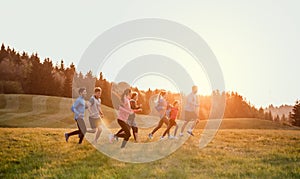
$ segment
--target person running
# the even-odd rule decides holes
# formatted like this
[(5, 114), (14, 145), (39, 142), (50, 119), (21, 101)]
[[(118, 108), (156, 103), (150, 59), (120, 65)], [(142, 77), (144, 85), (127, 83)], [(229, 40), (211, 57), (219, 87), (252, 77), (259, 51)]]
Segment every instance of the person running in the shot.
[(102, 90), (100, 87), (96, 87), (94, 90), (94, 95), (92, 95), (89, 101), (88, 109), (89, 111), (89, 120), (92, 130), (88, 130), (87, 132), (94, 133), (96, 133), (95, 136), (93, 143), (95, 143), (96, 144), (100, 136), (102, 131), (101, 124), (101, 118), (103, 118), (103, 113), (101, 107), (101, 101), (100, 97), (101, 97)]
[(154, 134), (157, 130), (161, 128), (164, 123), (165, 123), (168, 127), (169, 123), (168, 119), (166, 115), (167, 104), (168, 106), (166, 99), (165, 100), (166, 95), (166, 91), (162, 90), (164, 91), (161, 91), (159, 95), (158, 100), (156, 107), (155, 107), (158, 112), (159, 112), (160, 120), (156, 128), (154, 128), (152, 132), (148, 134), (149, 139), (152, 139)]
[(198, 87), (197, 86), (193, 86), (192, 88), (192, 92), (187, 96), (187, 102), (185, 108), (185, 121), (181, 129), (180, 137), (181, 136), (183, 136), (183, 132), (186, 126), (191, 120), (195, 120), (195, 121), (192, 125), (190, 129), (188, 129), (187, 133), (193, 136), (195, 135), (192, 132), (195, 127), (199, 122), (197, 113), (196, 112), (197, 107), (199, 107), (199, 105), (197, 101), (197, 97), (196, 95), (198, 91)]
[(80, 88), (79, 91), (79, 96), (74, 103), (71, 108), (75, 115), (75, 117), (74, 118), (77, 124), (78, 130), (68, 133), (65, 133), (65, 139), (67, 143), (69, 138), (69, 137), (75, 135), (79, 135), (79, 144), (81, 144), (83, 140), (85, 134), (87, 130), (86, 127), (84, 120), (84, 113), (86, 108), (85, 103), (84, 97), (86, 96), (87, 92), (86, 93), (86, 88)]
[[(170, 137), (168, 138), (172, 138), (177, 139), (176, 135), (178, 127), (178, 126), (175, 120), (176, 120), (177, 116), (178, 116), (179, 106), (179, 101), (177, 100), (175, 100), (173, 104), (174, 105), (170, 107), (171, 109), (170, 108), (169, 120), (169, 124), (167, 128), (163, 134), (161, 138), (161, 139), (165, 139), (164, 138), (167, 133)], [(170, 136), (169, 134), (170, 130), (173, 126), (176, 126), (174, 133), (174, 136)]]
[(131, 135), (130, 132), (130, 126), (127, 124), (128, 116), (134, 112), (131, 108), (130, 105), (131, 91), (130, 89), (126, 89), (121, 96), (121, 103), (118, 110), (118, 116), (117, 121), (124, 133), (114, 134), (116, 135), (112, 134), (109, 136), (109, 140), (112, 144), (112, 142), (115, 137), (119, 137), (124, 138), (123, 142), (122, 143), (121, 148), (124, 148), (126, 145)]
[[(128, 125), (131, 127), (133, 134), (135, 142), (138, 142), (138, 129), (137, 125), (135, 121), (135, 113), (131, 114), (130, 114), (127, 121)], [(142, 105), (137, 105), (138, 95), (138, 93), (136, 92), (132, 92), (131, 99), (130, 98), (130, 103), (131, 109), (135, 111), (135, 112), (140, 111), (142, 111), (141, 106)], [(125, 131), (122, 130), (124, 129), (120, 129), (116, 135), (115, 135), (116, 137), (118, 133), (119, 134)], [(117, 137), (116, 140), (118, 140)]]

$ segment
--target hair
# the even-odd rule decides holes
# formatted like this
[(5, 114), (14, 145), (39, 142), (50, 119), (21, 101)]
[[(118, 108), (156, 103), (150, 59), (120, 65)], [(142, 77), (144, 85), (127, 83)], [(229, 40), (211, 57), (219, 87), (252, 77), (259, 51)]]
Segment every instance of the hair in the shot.
[(125, 89), (122, 95), (121, 96), (121, 102), (124, 103), (124, 97), (131, 93), (131, 89)]
[(195, 88), (199, 88), (195, 85), (193, 85), (192, 88), (193, 91)]
[(80, 89), (79, 87), (78, 93), (80, 94), (85, 90), (87, 89), (83, 87), (81, 87)]
[(177, 100), (176, 99), (173, 103), (173, 107), (174, 106), (180, 102)]
[(103, 90), (99, 87), (95, 87), (94, 90), (94, 92), (101, 92)]
[(160, 100), (162, 96), (163, 96), (167, 93), (166, 92), (165, 90), (162, 90), (159, 94), (158, 100)]
[(139, 94), (137, 92), (132, 92), (131, 99), (133, 99)]

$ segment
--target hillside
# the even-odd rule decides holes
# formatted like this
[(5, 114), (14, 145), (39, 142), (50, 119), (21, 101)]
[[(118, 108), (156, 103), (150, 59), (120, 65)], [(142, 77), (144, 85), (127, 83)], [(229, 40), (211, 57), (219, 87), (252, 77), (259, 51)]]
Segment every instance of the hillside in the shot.
[[(76, 127), (73, 118), (73, 114), (70, 109), (73, 99), (67, 98), (34, 95), (0, 95), (0, 127), (35, 127), (58, 128), (72, 128)], [(236, 119), (223, 119), (220, 129), (298, 129), (300, 128), (283, 125), (275, 122), (264, 120), (248, 118), (242, 118)], [(116, 116), (114, 110), (102, 104), (102, 108), (105, 115), (104, 120), (107, 126), (114, 128), (119, 126), (115, 122)], [(157, 117), (141, 115), (138, 115), (137, 120), (139, 126), (146, 127), (153, 127), (158, 119)], [(206, 120), (202, 120), (198, 126), (198, 128), (204, 128), (207, 122)]]

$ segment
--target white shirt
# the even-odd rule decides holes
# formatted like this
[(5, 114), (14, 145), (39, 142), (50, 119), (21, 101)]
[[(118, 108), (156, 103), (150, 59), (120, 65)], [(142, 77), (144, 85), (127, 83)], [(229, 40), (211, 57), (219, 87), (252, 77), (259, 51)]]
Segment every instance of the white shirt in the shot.
[(193, 112), (197, 109), (195, 108), (200, 106), (199, 105), (197, 101), (197, 97), (196, 94), (194, 94), (193, 92), (191, 93), (187, 96), (187, 102), (185, 108), (186, 111)]
[(100, 97), (99, 99), (95, 98), (94, 94), (90, 99), (89, 101), (91, 105), (90, 108), (90, 110), (91, 112), (89, 117), (94, 118), (100, 118), (100, 113), (101, 101)]

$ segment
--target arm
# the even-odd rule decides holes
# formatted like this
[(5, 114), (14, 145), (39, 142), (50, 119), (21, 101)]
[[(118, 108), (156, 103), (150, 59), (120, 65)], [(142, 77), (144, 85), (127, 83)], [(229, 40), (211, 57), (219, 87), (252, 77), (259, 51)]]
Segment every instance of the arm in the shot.
[(80, 116), (80, 113), (77, 109), (77, 107), (80, 102), (77, 98), (73, 105), (74, 111), (75, 114), (79, 116)]
[(101, 106), (101, 104), (98, 109), (101, 116), (102, 118), (104, 115), (102, 111)]

